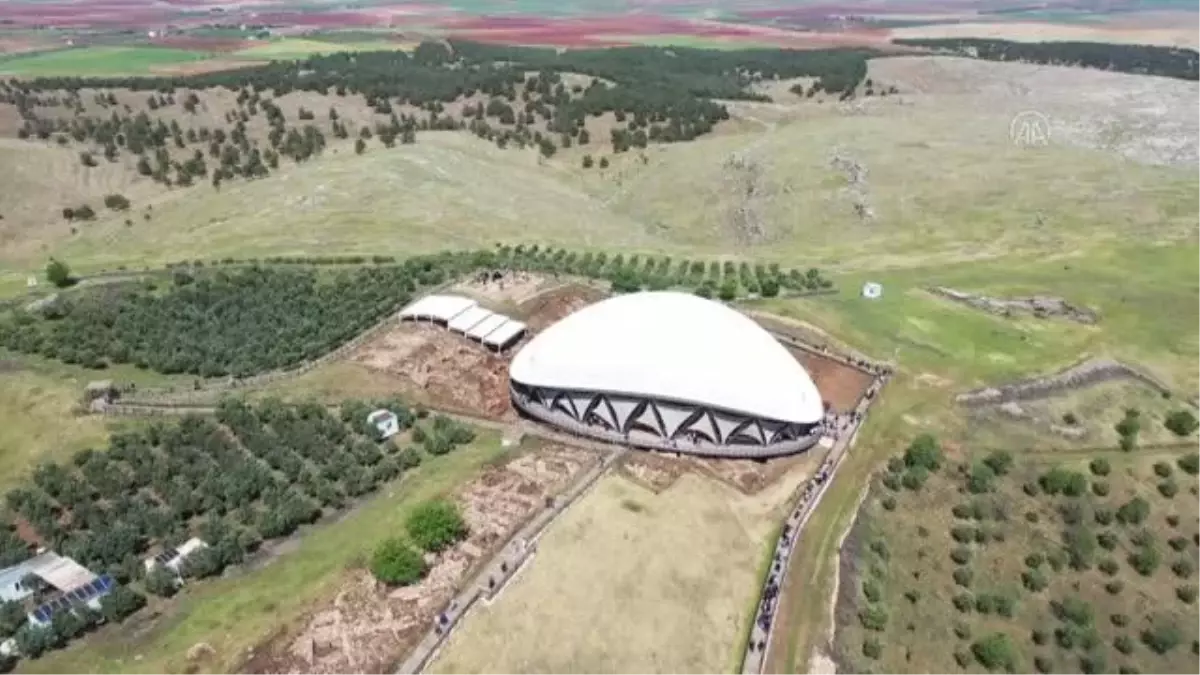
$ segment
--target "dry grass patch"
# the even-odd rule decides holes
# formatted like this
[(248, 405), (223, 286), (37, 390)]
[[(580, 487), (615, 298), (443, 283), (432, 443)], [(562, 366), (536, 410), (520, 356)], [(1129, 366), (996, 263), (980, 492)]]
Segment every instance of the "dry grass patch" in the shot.
[(747, 607), (756, 600), (757, 571), (767, 539), (781, 516), (785, 497), (805, 475), (796, 470), (755, 496), (746, 496), (725, 485), (689, 472), (658, 494), (616, 475), (609, 475), (556, 522), (538, 544), (538, 552), (491, 606), (478, 606), (453, 635), (431, 668), (432, 672), (716, 672), (728, 670), (748, 616)]

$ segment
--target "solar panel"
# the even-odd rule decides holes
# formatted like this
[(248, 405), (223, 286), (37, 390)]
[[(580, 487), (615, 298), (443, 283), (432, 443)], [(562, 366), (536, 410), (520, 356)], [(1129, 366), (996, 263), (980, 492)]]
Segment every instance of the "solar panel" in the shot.
[(102, 575), (97, 581), (98, 585), (97, 590), (101, 592), (109, 590), (115, 585), (112, 578), (108, 575)]

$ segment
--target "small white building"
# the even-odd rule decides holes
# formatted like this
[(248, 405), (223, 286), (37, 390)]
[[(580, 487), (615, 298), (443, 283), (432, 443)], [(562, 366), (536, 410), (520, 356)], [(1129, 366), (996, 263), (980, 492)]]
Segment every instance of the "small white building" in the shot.
[(865, 282), (861, 291), (861, 297), (869, 299), (877, 299), (881, 297), (883, 292), (883, 289), (881, 284), (874, 282)]
[(193, 537), (185, 542), (177, 548), (169, 548), (158, 554), (144, 561), (144, 566), (147, 572), (160, 565), (179, 575), (184, 560), (193, 553), (208, 546), (201, 538)]
[(383, 439), (387, 439), (399, 433), (399, 421), (397, 415), (391, 411), (384, 409), (380, 409), (373, 412), (368, 415), (367, 421), (377, 429)]

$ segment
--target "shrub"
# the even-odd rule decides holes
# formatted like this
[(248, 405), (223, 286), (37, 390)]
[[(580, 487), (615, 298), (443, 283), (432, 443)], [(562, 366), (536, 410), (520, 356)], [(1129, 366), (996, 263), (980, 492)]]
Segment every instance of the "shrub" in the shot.
[(1135, 497), (1121, 506), (1116, 513), (1116, 517), (1119, 522), (1126, 525), (1139, 525), (1150, 515), (1150, 506), (1148, 502), (1140, 497)]
[(1168, 541), (1169, 546), (1175, 551), (1178, 552), (1185, 550), (1188, 544), (1188, 540), (1184, 537), (1180, 536), (1176, 536)]
[(971, 569), (967, 567), (959, 567), (954, 570), (953, 578), (956, 584), (960, 586), (970, 588), (973, 578), (973, 573)]
[(1045, 645), (1048, 641), (1049, 637), (1044, 630), (1034, 629), (1031, 633), (1031, 639), (1037, 646)]
[(1039, 522), (1040, 518), (1037, 512), (1030, 510), (1032, 511), (1028, 511), (1023, 515), (1026, 521), (1032, 524), (1036, 524)]
[(1177, 598), (1184, 603), (1190, 605), (1196, 602), (1198, 590), (1196, 586), (1187, 584), (1177, 587), (1176, 593)]
[(1105, 481), (1093, 481), (1092, 486), (1092, 490), (1093, 494), (1099, 497), (1104, 497), (1108, 495), (1110, 491), (1110, 485)]
[(1053, 664), (1047, 656), (1039, 655), (1034, 658), (1034, 667), (1038, 673), (1049, 673), (1053, 672), (1054, 668)]
[(1171, 465), (1168, 462), (1160, 461), (1153, 464), (1153, 470), (1156, 475), (1162, 478), (1167, 478), (1171, 476), (1173, 472)]
[(905, 592), (904, 596), (910, 603), (915, 604), (919, 601), (921, 595), (919, 591), (915, 589), (911, 589)]
[(1106, 659), (1103, 653), (1098, 651), (1092, 651), (1080, 657), (1080, 671), (1087, 674), (1104, 673), (1106, 668)]
[(1083, 627), (1090, 626), (1095, 618), (1090, 604), (1080, 598), (1073, 596), (1069, 596), (1060, 601), (1051, 602), (1051, 609), (1053, 613), (1059, 620)]
[(869, 545), (869, 549), (882, 560), (886, 562), (890, 558), (890, 554), (886, 544), (882, 539), (874, 539)]
[(1016, 670), (1016, 651), (1007, 634), (1001, 633), (993, 633), (974, 643), (971, 649), (972, 653), (979, 664), (990, 670), (1001, 670), (1012, 671)]
[(930, 473), (939, 470), (943, 460), (940, 446), (936, 438), (929, 434), (921, 434), (915, 438), (905, 452), (903, 458), (904, 463), (909, 467), (921, 467)]
[(1034, 593), (1044, 590), (1048, 585), (1048, 579), (1042, 571), (1037, 569), (1033, 569), (1022, 572), (1022, 582), (1025, 588)]
[(1098, 564), (1098, 569), (1105, 574), (1109, 576), (1115, 575), (1119, 570), (1119, 565), (1116, 560), (1109, 558), (1105, 558)]
[(1111, 551), (1115, 548), (1118, 542), (1117, 536), (1111, 532), (1107, 531), (1103, 531), (1097, 537), (1097, 542), (1101, 548)]
[(975, 536), (975, 528), (968, 526), (956, 526), (951, 529), (951, 537), (957, 542), (965, 544), (971, 542)]
[(1152, 576), (1160, 564), (1161, 558), (1160, 554), (1154, 546), (1145, 546), (1129, 555), (1128, 562), (1136, 571), (1143, 576)]
[(1110, 621), (1114, 626), (1119, 627), (1124, 627), (1128, 624), (1129, 620), (1129, 616), (1119, 613), (1110, 615)]
[(883, 498), (880, 503), (882, 508), (887, 511), (892, 511), (897, 507), (897, 502), (895, 498), (889, 495)]
[(957, 504), (952, 509), (952, 513), (956, 518), (963, 519), (970, 519), (972, 515), (970, 506), (966, 504)]
[(963, 640), (967, 640), (971, 638), (972, 633), (970, 628), (967, 624), (961, 623), (956, 623), (954, 630), (956, 637)]
[(1153, 534), (1150, 530), (1143, 528), (1136, 531), (1130, 535), (1130, 542), (1135, 546), (1139, 546), (1139, 547), (1152, 545), (1154, 542), (1154, 538)]
[(126, 586), (118, 585), (100, 600), (101, 613), (106, 620), (111, 623), (119, 623), (125, 618), (142, 608), (146, 603), (146, 598)]
[(1044, 492), (1051, 495), (1061, 494), (1065, 496), (1074, 497), (1082, 495), (1087, 489), (1087, 477), (1081, 473), (1064, 469), (1060, 467), (1056, 467), (1039, 477), (1039, 484)]
[(1200, 471), (1200, 453), (1190, 453), (1177, 460), (1177, 464), (1181, 470), (1191, 475), (1197, 475)]
[(1173, 528), (1179, 526), (1180, 519), (1177, 514), (1171, 514), (1166, 516), (1165, 520), (1168, 525)]
[(969, 593), (960, 593), (952, 598), (952, 603), (959, 612), (966, 613), (970, 612), (974, 607), (975, 604), (973, 596)]
[(901, 482), (906, 489), (913, 491), (919, 491), (927, 480), (930, 472), (923, 466), (913, 466), (908, 469), (903, 476)]
[[(1094, 511), (1093, 517), (1095, 522), (1100, 525), (1110, 525), (1114, 517), (1113, 511), (1106, 507), (1097, 507)], [(1103, 483), (1098, 482), (1093, 484), (1094, 487)]]
[(1178, 410), (1167, 415), (1164, 421), (1164, 426), (1169, 430), (1178, 436), (1185, 437), (1190, 435), (1200, 428), (1200, 423), (1190, 411), (1186, 410)]
[(972, 657), (970, 652), (961, 649), (954, 652), (954, 658), (956, 662), (960, 667), (964, 668), (970, 664)]
[(1044, 555), (1039, 552), (1034, 552), (1027, 555), (1024, 561), (1026, 566), (1033, 569), (1039, 568), (1044, 563), (1045, 559)]
[(1137, 675), (1141, 672), (1136, 666), (1130, 665), (1121, 665), (1118, 669), (1118, 673), (1121, 675)]
[(1152, 623), (1151, 627), (1141, 632), (1141, 640), (1153, 652), (1160, 655), (1167, 653), (1176, 647), (1182, 639), (1182, 634), (1175, 624), (1161, 618), (1156, 618)]
[(869, 637), (863, 642), (862, 651), (863, 655), (871, 659), (879, 659), (882, 652), (882, 648), (880, 643), (875, 637)]
[(52, 258), (47, 265), (45, 271), (46, 279), (52, 284), (57, 287), (62, 288), (72, 285), (73, 281), (69, 267), (65, 262)]
[(1119, 635), (1114, 639), (1113, 644), (1114, 648), (1119, 652), (1126, 655), (1130, 654), (1134, 649), (1134, 643), (1132, 639), (1125, 635)]
[(125, 211), (129, 209), (131, 205), (130, 201), (124, 196), (120, 194), (110, 194), (104, 197), (104, 205), (111, 210), (120, 211)]
[(1180, 558), (1172, 564), (1171, 569), (1179, 578), (1186, 579), (1191, 577), (1195, 571), (1195, 564), (1191, 558)]
[(1035, 497), (1041, 492), (1037, 482), (1032, 481), (1028, 481), (1023, 484), (1022, 488), (1026, 495), (1031, 497)]
[(994, 601), (995, 597), (989, 594), (980, 594), (975, 597), (974, 608), (977, 613), (985, 615), (991, 614), (994, 608)]
[(1089, 568), (1095, 553), (1097, 542), (1093, 533), (1088, 528), (1076, 526), (1064, 531), (1063, 538), (1069, 563), (1073, 570), (1081, 570)]
[(1177, 484), (1174, 480), (1168, 479), (1159, 483), (1157, 487), (1160, 494), (1165, 498), (1169, 499), (1174, 497), (1178, 492), (1179, 488)]
[(872, 605), (859, 611), (858, 616), (861, 625), (868, 630), (881, 632), (885, 629), (888, 617), (886, 610), (876, 605)]
[(985, 528), (981, 527), (975, 530), (973, 534), (973, 538), (975, 543), (981, 544), (985, 544), (989, 538), (989, 533)]
[(437, 552), (444, 550), (467, 535), (468, 528), (457, 508), (453, 503), (441, 500), (433, 500), (421, 504), (411, 513), (406, 522), (406, 530), (414, 543), (424, 551)]
[(1116, 595), (1120, 594), (1124, 587), (1123, 581), (1118, 579), (1107, 582), (1105, 585), (1105, 590), (1111, 595)]
[(423, 578), (427, 571), (425, 562), (421, 554), (401, 539), (391, 538), (383, 541), (375, 550), (371, 562), (371, 571), (376, 578), (384, 583), (396, 585), (411, 585)]
[(1068, 502), (1059, 505), (1058, 510), (1063, 522), (1068, 525), (1078, 525), (1083, 521), (1084, 515), (1084, 508), (1077, 502)]
[(878, 602), (882, 596), (882, 592), (879, 586), (875, 581), (869, 579), (862, 582), (862, 589), (864, 597), (866, 598), (868, 602)]
[(989, 465), (984, 462), (976, 462), (970, 469), (967, 480), (967, 488), (970, 493), (975, 494), (983, 494), (991, 491), (996, 477), (996, 472)]
[(996, 450), (989, 454), (983, 461), (993, 472), (997, 476), (1002, 476), (1007, 475), (1013, 464), (1013, 458), (1011, 453), (1005, 450)]
[(993, 608), (997, 614), (1003, 617), (1010, 618), (1015, 614), (1015, 600), (1007, 595), (993, 595), (992, 600)]
[(1100, 476), (1105, 476), (1109, 475), (1111, 468), (1109, 461), (1103, 458), (1098, 458), (1090, 461), (1089, 468), (1093, 475)]
[(881, 483), (888, 489), (894, 491), (898, 490), (900, 488), (901, 484), (900, 476), (892, 473), (885, 473), (881, 479)]
[(963, 565), (969, 564), (972, 558), (971, 550), (965, 547), (958, 547), (951, 552), (950, 557), (956, 564)]

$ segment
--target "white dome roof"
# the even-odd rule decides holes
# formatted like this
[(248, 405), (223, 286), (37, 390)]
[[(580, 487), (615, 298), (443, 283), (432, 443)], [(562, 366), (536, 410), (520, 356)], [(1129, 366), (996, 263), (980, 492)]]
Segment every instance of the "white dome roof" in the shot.
[(534, 337), (514, 358), (510, 370), (511, 379), (522, 384), (549, 388), (618, 393), (688, 402), (790, 423), (811, 424), (822, 420), (823, 400), (805, 369), (787, 349), (750, 318), (720, 303), (681, 292), (642, 292), (609, 298), (569, 315)]

